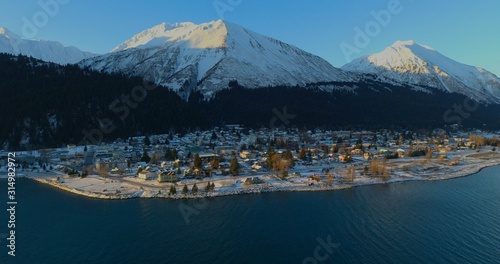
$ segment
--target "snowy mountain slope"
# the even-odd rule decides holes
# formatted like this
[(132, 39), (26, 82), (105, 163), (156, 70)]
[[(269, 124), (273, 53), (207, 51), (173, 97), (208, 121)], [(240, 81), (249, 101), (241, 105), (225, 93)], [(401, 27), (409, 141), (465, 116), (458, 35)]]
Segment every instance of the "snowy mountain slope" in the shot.
[(463, 64), (453, 60), (441, 54), (435, 50), (427, 46), (421, 45), (410, 40), (411, 41), (399, 41), (379, 53), (359, 58), (343, 66), (342, 69), (353, 72), (358, 72), (372, 74), (376, 75), (379, 80), (391, 82), (404, 83), (417, 86), (426, 86), (450, 92), (460, 93), (484, 102), (493, 103), (500, 103), (500, 79), (492, 73), (480, 68)]
[(16, 55), (20, 54), (33, 57), (45, 61), (61, 64), (71, 64), (76, 63), (84, 59), (92, 57), (97, 55), (88, 52), (84, 52), (75, 47), (64, 47), (61, 43), (53, 41), (33, 40), (29, 40), (23, 39), (19, 36), (5, 28), (0, 27), (0, 53), (7, 53)]
[(191, 31), (198, 26), (197, 25), (189, 22), (179, 23), (171, 24), (163, 23), (146, 30), (145, 30), (119, 45), (110, 51), (115, 52), (137, 47), (142, 48), (160, 46), (164, 44), (169, 41), (171, 42), (177, 39), (182, 38), (182, 36)]
[(161, 24), (138, 34), (113, 49), (111, 53), (82, 61), (81, 65), (108, 72), (120, 72), (130, 75), (141, 76), (158, 84), (167, 86), (184, 96), (188, 95), (191, 90), (196, 89), (208, 96), (219, 90), (227, 87), (229, 81), (236, 80), (245, 87), (252, 88), (273, 85), (301, 85), (322, 81), (345, 81), (350, 80), (349, 75), (333, 66), (323, 59), (299, 49), (293, 46), (271, 38), (257, 34), (237, 25), (225, 21), (219, 20), (198, 25), (191, 23)]

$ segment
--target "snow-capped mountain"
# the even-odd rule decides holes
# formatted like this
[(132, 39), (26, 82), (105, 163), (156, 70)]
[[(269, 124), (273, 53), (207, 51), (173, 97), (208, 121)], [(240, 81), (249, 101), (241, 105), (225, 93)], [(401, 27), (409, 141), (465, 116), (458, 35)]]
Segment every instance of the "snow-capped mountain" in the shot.
[(182, 38), (185, 33), (191, 31), (199, 25), (189, 22), (170, 24), (164, 22), (158, 25), (144, 31), (134, 36), (130, 39), (119, 45), (110, 51), (115, 52), (124, 50), (132, 48), (143, 47), (150, 47), (161, 46), (165, 44), (169, 41)]
[(55, 41), (33, 40), (29, 40), (23, 39), (18, 35), (1, 26), (0, 29), (0, 53), (7, 53), (16, 55), (20, 54), (33, 57), (45, 61), (61, 64), (70, 64), (77, 63), (82, 60), (97, 55), (88, 52), (84, 52), (75, 47), (65, 47), (60, 43)]
[(463, 64), (446, 57), (430, 47), (422, 45), (410, 40), (411, 41), (399, 41), (379, 53), (359, 58), (343, 66), (342, 69), (349, 71), (373, 74), (380, 80), (388, 82), (394, 82), (408, 84), (415, 86), (425, 86), (439, 89), (450, 92), (454, 92), (466, 95), (477, 100), (489, 103), (500, 103), (500, 79), (492, 73), (480, 68)]
[(167, 86), (185, 97), (192, 89), (196, 89), (208, 96), (221, 89), (226, 88), (230, 80), (237, 80), (240, 85), (250, 88), (272, 85), (301, 85), (322, 81), (345, 81), (350, 79), (349, 75), (334, 67), (323, 59), (280, 41), (261, 35), (229, 22), (220, 20), (202, 24), (184, 23), (169, 24), (163, 23), (140, 33), (114, 48), (111, 53), (82, 61), (81, 65), (108, 72), (120, 72), (130, 75), (143, 77), (158, 84)]

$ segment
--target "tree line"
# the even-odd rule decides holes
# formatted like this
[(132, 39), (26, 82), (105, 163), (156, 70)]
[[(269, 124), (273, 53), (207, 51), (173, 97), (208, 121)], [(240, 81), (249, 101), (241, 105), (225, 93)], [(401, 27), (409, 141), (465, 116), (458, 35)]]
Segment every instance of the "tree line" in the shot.
[[(315, 128), (349, 130), (367, 129), (376, 130), (383, 128), (415, 130), (420, 129), (431, 130), (452, 125), (444, 122), (443, 115), (451, 106), (464, 102), (464, 96), (435, 90), (431, 94), (414, 91), (408, 87), (401, 87), (369, 80), (352, 83), (327, 83), (311, 84), (306, 87), (270, 86), (257, 89), (247, 89), (234, 80), (224, 89), (208, 100), (198, 91), (193, 91), (187, 102), (165, 86), (148, 91), (144, 99), (129, 105), (127, 116), (113, 111), (113, 102), (120, 100), (120, 107), (126, 106), (122, 96), (130, 96), (135, 87), (144, 85), (142, 78), (99, 72), (73, 65), (64, 66), (40, 61), (29, 57), (0, 54), (0, 92), (0, 106), (2, 126), (0, 126), (0, 147), (13, 150), (59, 147), (69, 143), (79, 144), (85, 136), (84, 131), (91, 132), (101, 129), (102, 141), (112, 141), (118, 138), (125, 139), (132, 136), (176, 132), (183, 132), (236, 123), (250, 128), (275, 127)], [(489, 128), (500, 128), (499, 105), (482, 105), (462, 122), (464, 127)], [(110, 120), (115, 128), (108, 133), (102, 133), (102, 120)], [(331, 85), (344, 88), (331, 91), (323, 89), (321, 85)], [(277, 112), (283, 116), (284, 111), (294, 118), (286, 119), (278, 118)], [(298, 146), (289, 146), (294, 150)]]

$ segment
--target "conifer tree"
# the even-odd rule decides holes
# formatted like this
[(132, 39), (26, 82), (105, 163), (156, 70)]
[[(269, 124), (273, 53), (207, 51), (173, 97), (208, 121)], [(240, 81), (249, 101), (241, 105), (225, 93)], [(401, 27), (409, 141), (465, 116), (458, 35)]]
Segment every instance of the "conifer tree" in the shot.
[(145, 136), (144, 141), (144, 145), (148, 146), (152, 144), (151, 143), (149, 136)]
[(291, 150), (288, 149), (285, 153), (284, 157), (287, 161), (288, 159), (288, 163), (290, 167), (294, 167), (295, 165), (294, 157), (291, 151)]
[(210, 182), (208, 182), (205, 188), (205, 191), (209, 191), (211, 189), (211, 185)]
[(271, 147), (269, 147), (268, 150), (268, 156), (266, 161), (267, 163), (268, 168), (272, 169), (274, 164), (273, 165), (275, 152), (274, 149)]
[(169, 194), (172, 195), (176, 194), (176, 189), (174, 185), (171, 185), (170, 189)]
[(146, 150), (145, 148), (143, 151), (143, 156), (142, 154), (141, 161), (144, 162), (149, 163), (149, 162), (151, 159)]
[(300, 151), (298, 158), (302, 160), (306, 160), (306, 152), (304, 148), (303, 147)]
[(219, 166), (219, 161), (215, 155), (214, 155), (212, 160), (211, 160), (210, 164), (213, 169), (218, 169), (220, 165)]
[(233, 157), (232, 161), (231, 159), (230, 168), (231, 173), (233, 176), (237, 176), (239, 173), (240, 167), (238, 163), (238, 161), (236, 157)]
[(202, 162), (200, 157), (198, 153), (195, 155), (194, 164), (194, 168), (201, 169), (202, 167)]

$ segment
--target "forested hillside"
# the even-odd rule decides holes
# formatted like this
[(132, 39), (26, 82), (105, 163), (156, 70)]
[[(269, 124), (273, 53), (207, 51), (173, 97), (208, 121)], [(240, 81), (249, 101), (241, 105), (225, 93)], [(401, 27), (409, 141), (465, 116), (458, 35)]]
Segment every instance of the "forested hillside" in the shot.
[[(472, 111), (466, 111), (466, 96), (433, 90), (433, 93), (418, 92), (406, 87), (392, 85), (368, 80), (355, 83), (326, 83), (312, 84), (305, 87), (270, 87), (255, 89), (247, 89), (238, 85), (237, 80), (231, 81), (228, 86), (207, 101), (199, 92), (193, 92), (187, 102), (166, 87), (157, 87), (144, 82), (139, 78), (131, 78), (123, 75), (102, 73), (72, 65), (62, 66), (26, 57), (0, 54), (0, 109), (1, 113), (0, 147), (13, 150), (59, 146), (71, 143), (78, 144), (93, 143), (138, 135), (178, 132), (197, 129), (203, 129), (226, 124), (242, 124), (251, 128), (270, 127), (284, 127), (339, 129), (377, 129), (384, 128), (431, 129), (459, 123), (465, 128), (500, 128), (500, 105), (480, 105)], [(458, 111), (456, 107), (461, 107), (462, 112)]]

